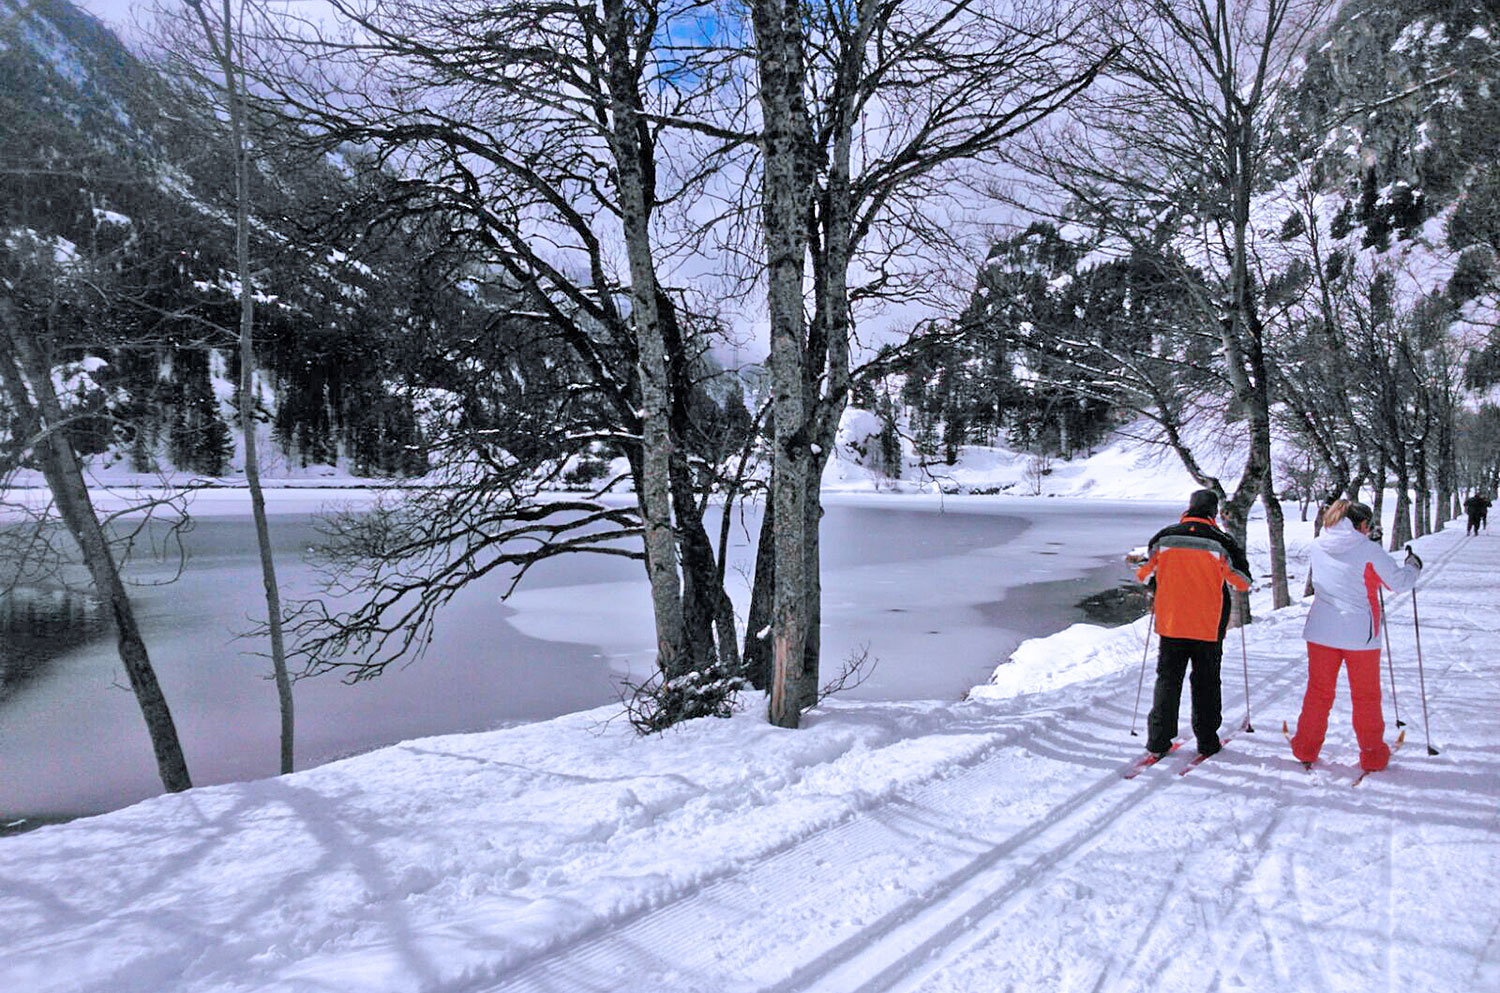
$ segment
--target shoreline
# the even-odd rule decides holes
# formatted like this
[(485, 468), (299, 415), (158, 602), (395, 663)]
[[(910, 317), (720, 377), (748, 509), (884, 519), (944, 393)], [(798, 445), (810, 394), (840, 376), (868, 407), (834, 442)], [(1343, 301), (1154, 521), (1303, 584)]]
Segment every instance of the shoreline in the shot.
[[(995, 664), (1026, 638), (1043, 636), (1077, 623), (1118, 623), (1129, 619), (1121, 616), (1100, 616), (1098, 603), (1116, 598), (1125, 573), (1118, 554), (1101, 557), (1093, 554), (1097, 550), (1074, 542), (1064, 559), (1079, 559), (1076, 573), (1070, 563), (1065, 571), (1050, 570), (1038, 571), (1036, 583), (1006, 588), (1006, 596), (981, 591), (977, 587), (972, 595), (973, 602), (994, 599), (997, 607), (1003, 598), (1011, 601), (1005, 608), (1019, 623), (988, 625), (970, 612), (980, 604), (971, 602), (971, 596), (962, 596), (955, 600), (951, 592), (941, 595), (939, 613), (921, 621), (901, 618), (894, 612), (887, 619), (884, 611), (871, 614), (889, 647), (884, 651), (893, 660), (900, 660), (900, 666), (890, 672), (892, 687), (880, 692), (903, 694), (902, 699), (958, 700), (969, 687), (985, 679)], [(890, 531), (896, 543), (878, 542), (873, 547), (859, 537), (867, 531), (855, 526), (851, 530), (849, 520), (864, 520), (835, 510), (829, 521), (839, 520), (846, 522), (829, 532), (842, 536), (853, 532), (858, 543), (855, 547), (866, 550), (858, 553), (858, 561), (846, 567), (853, 570), (854, 589), (863, 589), (858, 583), (870, 583), (869, 574), (889, 568), (881, 549), (892, 552), (909, 542), (913, 544), (908, 550), (897, 554), (913, 558), (904, 568), (926, 569), (929, 558), (942, 552), (940, 556), (962, 553), (968, 564), (960, 574), (979, 581), (979, 588), (990, 586), (987, 578), (1002, 560), (1002, 556), (983, 556), (977, 559), (969, 553), (976, 536), (989, 536), (997, 541), (1008, 532), (998, 517), (991, 524), (989, 514), (1003, 514), (1008, 509), (1022, 506), (1044, 509), (1042, 505), (1028, 501), (1023, 504), (1015, 501), (989, 499), (962, 501), (971, 514), (941, 514), (945, 506), (933, 498), (908, 496), (892, 501), (884, 493), (877, 498), (864, 494), (849, 499), (840, 496), (830, 498), (830, 505), (870, 508), (863, 513), (878, 514), (880, 519), (905, 520)], [(919, 663), (929, 635), (940, 633), (952, 640), (943, 644), (957, 644), (962, 649), (975, 642), (988, 642), (984, 654), (975, 654), (971, 671), (962, 671), (957, 682), (950, 673), (926, 685), (907, 686), (931, 678)], [(60, 788), (47, 794), (35, 792), (24, 799), (19, 793), (10, 799), (17, 802), (5, 805), (3, 812), (9, 820), (31, 819), (32, 813), (45, 816), (68, 816), (81, 808), (96, 813), (91, 806), (83, 808), (65, 803), (70, 794)], [(557, 642), (560, 646), (573, 642), (597, 643), (571, 621), (564, 638), (515, 623), (513, 618), (506, 618), (528, 644), (530, 641)], [(1114, 528), (1120, 534), (1124, 533), (1110, 511), (1099, 513), (1081, 508), (1073, 501), (1053, 502), (1057, 512), (1068, 508), (1077, 520), (1097, 518), (1097, 524), (1087, 524), (1086, 527)], [(544, 618), (547, 598), (568, 597), (573, 586), (568, 583), (558, 586), (543, 583), (530, 592), (541, 600)], [(391, 735), (401, 735), (402, 739), (450, 733), (451, 727), (425, 733), (406, 730), (405, 727), (386, 726)], [(866, 605), (867, 613), (877, 610), (867, 605), (876, 601), (877, 607), (885, 603), (879, 583), (869, 592), (877, 598), (867, 602), (863, 593), (856, 598)], [(537, 645), (536, 650), (549, 658), (570, 649)], [(176, 658), (171, 650), (181, 640), (179, 635), (169, 635), (164, 659)], [(248, 519), (248, 513), (236, 514), (231, 519), (220, 518), (214, 526), (237, 525), (239, 519)], [(744, 700), (744, 710), (754, 713), (761, 704), (752, 695)], [(358, 754), (390, 743), (389, 740), (369, 745), (360, 751), (347, 751), (341, 754)], [(1046, 627), (1036, 627), (1026, 623), (1043, 619), (1043, 615), (1055, 621)], [(298, 543), (298, 538), (286, 536), (300, 533), (298, 528), (282, 534), (292, 546)], [(1060, 531), (1055, 542), (1046, 542), (1046, 546), (1059, 545), (1068, 539)], [(590, 649), (612, 657), (617, 653), (608, 647)], [(492, 719), (510, 719), (510, 711), (493, 713)], [(236, 503), (243, 501), (240, 493), (226, 493)], [(170, 609), (163, 615), (164, 623), (173, 624)], [(1121, 547), (1115, 550), (1123, 554), (1125, 542), (1107, 542)], [(892, 600), (897, 605), (911, 607), (906, 600)], [(1030, 541), (1025, 547), (1041, 546), (1041, 540)], [(966, 536), (960, 544), (954, 544), (954, 535)], [(1057, 558), (1037, 559), (1040, 562), (1059, 563)], [(1010, 629), (988, 633), (989, 626)], [(952, 511), (957, 501), (947, 501), (946, 508)], [(842, 651), (828, 655), (829, 665)], [(464, 730), (471, 730), (490, 725), (469, 725)], [(1054, 555), (1058, 553), (1050, 548), (1039, 554)], [(563, 708), (562, 713), (576, 712), (576, 707)], [(20, 695), (27, 699), (30, 687)], [(954, 588), (965, 589), (969, 581)], [(1154, 512), (1145, 512), (1146, 517), (1154, 516)], [(1128, 530), (1134, 532), (1137, 529), (1133, 524)], [(1139, 511), (1131, 519), (1141, 518)], [(973, 512), (981, 512), (982, 516), (974, 516)]]

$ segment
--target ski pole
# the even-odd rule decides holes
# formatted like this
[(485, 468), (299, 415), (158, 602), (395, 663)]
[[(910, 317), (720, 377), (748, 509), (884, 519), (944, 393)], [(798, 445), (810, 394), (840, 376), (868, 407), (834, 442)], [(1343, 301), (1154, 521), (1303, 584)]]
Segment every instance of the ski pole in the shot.
[(1391, 695), (1395, 712), (1395, 722), (1398, 729), (1406, 726), (1399, 716), (1399, 703), (1394, 675), (1393, 660), (1390, 643), (1388, 617), (1382, 590), (1377, 590), (1379, 601), (1391, 689)]
[(1152, 632), (1154, 628), (1154, 603), (1149, 614), (1148, 625), (1139, 676), (1137, 694), (1134, 707), (1130, 732), (1131, 736), (1138, 736), (1136, 728), (1147, 660)]
[(1423, 669), (1423, 659), (1420, 640), (1420, 626), (1415, 585), (1412, 590), (1412, 602), (1416, 648), (1419, 673), (1419, 681), (1424, 717), (1424, 728), (1426, 736), (1427, 750), (1428, 755), (1434, 756), (1440, 753), (1431, 745), (1430, 724), (1425, 689), (1425, 677)]
[(1242, 663), (1244, 676), (1246, 714), (1243, 729), (1246, 733), (1255, 733), (1251, 721), (1250, 686), (1248, 674), (1248, 657), (1247, 653), (1243, 606), (1240, 606), (1239, 612), (1240, 616), (1240, 622), (1242, 653)]

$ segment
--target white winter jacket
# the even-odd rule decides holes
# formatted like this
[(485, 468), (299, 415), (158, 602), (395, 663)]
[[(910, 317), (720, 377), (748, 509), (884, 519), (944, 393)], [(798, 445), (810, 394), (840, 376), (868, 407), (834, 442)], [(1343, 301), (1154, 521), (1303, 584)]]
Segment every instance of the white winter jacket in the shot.
[(1324, 530), (1313, 543), (1311, 555), (1311, 575), (1316, 597), (1303, 629), (1305, 641), (1346, 650), (1379, 649), (1381, 624), (1378, 591), (1383, 587), (1398, 593), (1412, 588), (1421, 572), (1416, 565), (1400, 565), (1377, 543), (1357, 531), (1346, 518)]

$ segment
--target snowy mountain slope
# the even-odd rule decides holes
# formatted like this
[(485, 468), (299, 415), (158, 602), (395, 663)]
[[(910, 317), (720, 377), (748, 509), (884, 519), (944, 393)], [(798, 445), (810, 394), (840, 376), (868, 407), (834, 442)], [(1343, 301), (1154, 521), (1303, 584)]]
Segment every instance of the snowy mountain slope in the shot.
[[(162, 64), (139, 60), (107, 28), (66, 0), (0, 1), (0, 265), (23, 313), (43, 307), (45, 285), (65, 314), (52, 363), (61, 370), (84, 358), (99, 362), (91, 389), (66, 398), (82, 416), (74, 445), (101, 468), (123, 460), (140, 475), (166, 470), (220, 477), (243, 463), (243, 435), (232, 400), (238, 378), (237, 340), (239, 287), (233, 237), (234, 174), (226, 123), (215, 114), (214, 96)], [(298, 153), (272, 135), (257, 133), (250, 189), (259, 388), (264, 421), (255, 442), (290, 475), (317, 475), (335, 465), (368, 475), (419, 475), (425, 471), (409, 340), (422, 327), (462, 328), (480, 306), (447, 282), (422, 282), (434, 260), (416, 229), (382, 236), (358, 223), (350, 161)]]
[[(1299, 604), (1253, 627), (1245, 644), (1256, 733), (1234, 735), (1224, 753), (1184, 775), (1191, 749), (1127, 782), (1119, 772), (1141, 745), (1128, 732), (1142, 649), (1140, 624), (1098, 637), (1095, 678), (1047, 690), (1021, 685), (972, 702), (824, 706), (796, 733), (771, 728), (757, 715), (697, 721), (658, 738), (638, 739), (605, 709), (496, 733), (419, 740), (296, 775), (161, 797), (125, 810), (0, 840), (0, 988), (34, 991), (265, 991), (736, 990), (1113, 991), (1331, 990), (1466, 993), (1500, 986), (1500, 924), (1491, 895), (1500, 884), (1500, 767), (1489, 744), (1500, 730), (1500, 686), (1483, 662), (1500, 650), (1500, 635), (1481, 621), (1500, 559), (1496, 535), (1466, 538), (1452, 527), (1419, 543), (1430, 565), (1419, 589), (1427, 711), (1440, 756), (1427, 756), (1409, 597), (1392, 598), (1394, 673), (1409, 739), (1389, 770), (1352, 789), (1356, 755), (1345, 702), (1336, 707), (1323, 764), (1309, 775), (1292, 759), (1277, 727), (1296, 713), (1304, 680)], [(1231, 640), (1225, 683), (1230, 726), (1245, 710)]]
[[(894, 479), (875, 456), (879, 420), (865, 410), (847, 409), (834, 454), (824, 471), (824, 492), (929, 492), (1082, 497), (1094, 499), (1181, 500), (1199, 486), (1153, 424), (1143, 419), (1110, 432), (1095, 446), (1070, 458), (1038, 456), (1003, 446), (959, 445), (955, 462), (950, 465), (941, 458), (923, 459), (916, 454), (908, 438), (904, 437), (900, 475)], [(1226, 475), (1243, 463), (1243, 444), (1222, 421), (1206, 418), (1193, 422), (1185, 432), (1208, 471)], [(1293, 453), (1291, 442), (1277, 431), (1272, 441), (1278, 460)]]
[[(1500, 384), (1500, 206), (1500, 92), (1494, 84), (1500, 60), (1500, 11), (1491, 3), (1434, 3), (1427, 0), (1346, 0), (1304, 53), (1270, 108), (1250, 126), (1264, 139), (1264, 166), (1253, 189), (1247, 234), (1263, 345), (1267, 348), (1270, 414), (1280, 430), (1299, 442), (1271, 467), (1280, 485), (1313, 472), (1337, 476), (1336, 459), (1310, 457), (1352, 445), (1347, 425), (1378, 405), (1367, 389), (1356, 390), (1352, 409), (1329, 421), (1318, 403), (1380, 364), (1381, 348), (1356, 347), (1373, 325), (1355, 314), (1375, 314), (1413, 333), (1404, 347), (1448, 400), (1473, 410)], [(1225, 300), (1230, 258), (1215, 235), (1215, 213), (1196, 217), (1196, 194), (1186, 189), (1176, 207), (1197, 219), (1152, 232), (1186, 268), (1123, 236), (1081, 202), (996, 243), (977, 273), (969, 308), (932, 325), (920, 350), (912, 348), (870, 393), (912, 409), (911, 432), (929, 453), (952, 457), (957, 445), (1004, 438), (1016, 449), (1070, 456), (1117, 427), (1129, 409), (1165, 411), (1202, 422), (1225, 414), (1247, 430), (1218, 358), (1218, 334), (1182, 319), (1194, 310), (1187, 288), (1201, 275), (1210, 299)], [(1341, 369), (1320, 368), (1329, 333), (1359, 353)], [(1144, 244), (1146, 229), (1172, 214), (1159, 204), (1142, 203), (1130, 222)], [(1127, 181), (1106, 218), (1134, 196)], [(1205, 163), (1202, 182), (1214, 187), (1213, 167)]]
[[(1452, 334), (1478, 352), (1492, 351), (1497, 302), (1496, 250), (1500, 248), (1500, 175), (1495, 162), (1500, 146), (1500, 91), (1493, 86), (1500, 60), (1500, 13), (1493, 4), (1350, 0), (1308, 57), (1303, 81), (1283, 108), (1277, 180), (1257, 198), (1256, 213), (1266, 263), (1276, 267), (1276, 241), (1305, 253), (1305, 229), (1316, 220), (1328, 266), (1390, 272), (1399, 298), (1410, 302), (1428, 294), (1454, 308)], [(1477, 355), (1470, 368), (1470, 385), (1485, 385), (1487, 360)]]

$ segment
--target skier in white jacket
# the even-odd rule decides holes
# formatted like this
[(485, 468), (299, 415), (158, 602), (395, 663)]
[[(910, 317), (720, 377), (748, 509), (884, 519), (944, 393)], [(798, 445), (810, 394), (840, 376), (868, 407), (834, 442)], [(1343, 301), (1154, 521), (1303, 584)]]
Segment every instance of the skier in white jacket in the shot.
[(1383, 588), (1399, 592), (1412, 588), (1420, 573), (1422, 562), (1409, 548), (1406, 564), (1401, 566), (1370, 537), (1373, 514), (1363, 503), (1338, 500), (1325, 512), (1323, 533), (1312, 543), (1311, 574), (1315, 595), (1303, 632), (1308, 645), (1309, 680), (1292, 745), (1294, 755), (1309, 767), (1320, 756), (1341, 664), (1346, 664), (1353, 708), (1353, 726), (1360, 745), (1360, 767), (1369, 772), (1385, 768), (1391, 752), (1383, 739), (1379, 662), (1381, 625), (1379, 590)]

